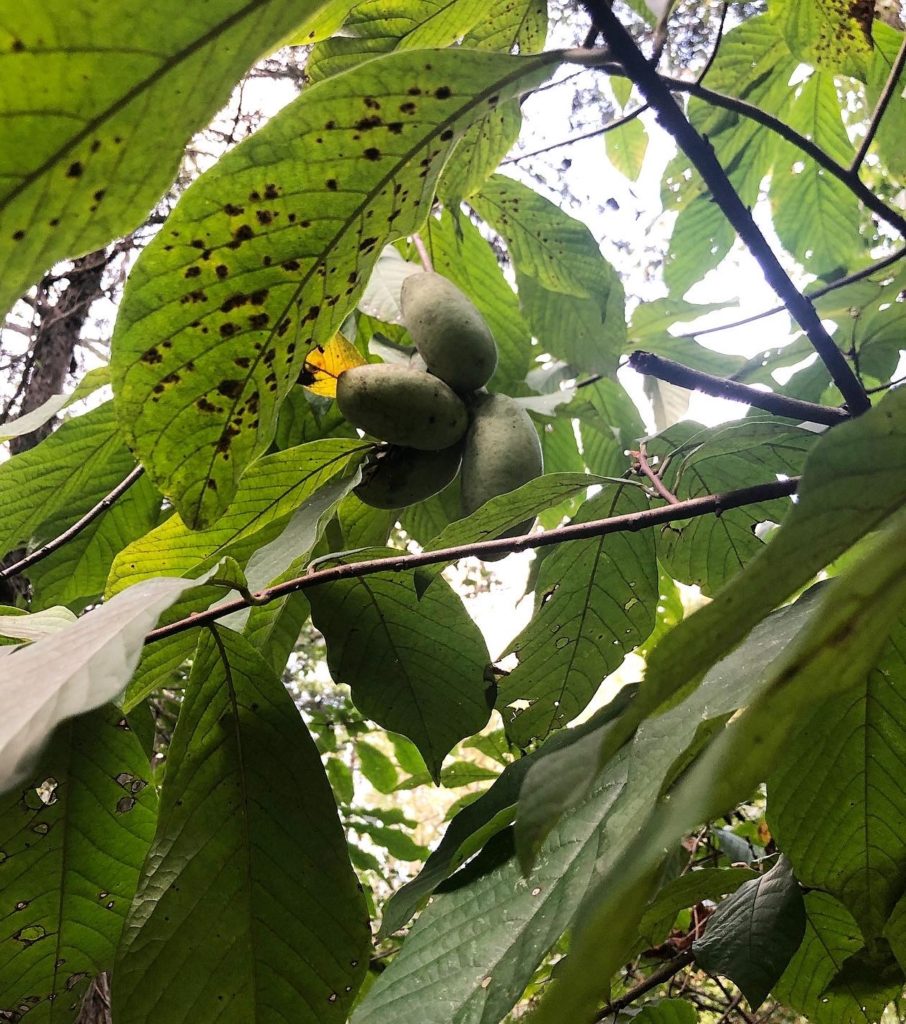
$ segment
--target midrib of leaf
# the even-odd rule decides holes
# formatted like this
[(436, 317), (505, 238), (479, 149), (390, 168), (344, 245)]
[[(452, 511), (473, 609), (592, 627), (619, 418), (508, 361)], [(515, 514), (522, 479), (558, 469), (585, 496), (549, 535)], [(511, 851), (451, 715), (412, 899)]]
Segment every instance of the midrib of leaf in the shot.
[[(446, 118), (435, 126), (434, 131), (411, 146), (362, 198), (321, 251), (320, 258), (314, 260), (291, 293), (290, 297), (268, 331), (267, 339), (248, 367), (242, 389), (238, 390), (238, 397), (231, 400), (229, 417), (224, 418), (228, 423), (241, 401), (245, 389), (274, 340), (277, 329), (317, 272), (341, 242), (346, 233), (353, 227), (367, 208), (418, 153), (428, 145), (433, 138), (458, 120), (465, 114), (502, 88), (525, 76), (530, 68), (520, 67), (468, 99)], [(529, 64), (540, 67), (560, 60), (560, 51), (551, 51), (534, 58)], [(200, 488), (194, 511), (194, 519), (200, 518), (205, 488)], [(210, 479), (217, 452), (215, 447), (211, 454), (206, 479)], [(336, 82), (337, 76), (325, 80), (312, 88), (312, 92)]]
[[(273, 0), (251, 0), (245, 6), (168, 58), (151, 74), (137, 83), (102, 112), (86, 123), (84, 127), (52, 154), (39, 166), (24, 177), (0, 202), (0, 210), (10, 203), (60, 161), (62, 157), (73, 149), (123, 109), (145, 90), (150, 89), (181, 63), (195, 54), (198, 50), (241, 21), (250, 13), (273, 2)], [(92, 52), (103, 52), (103, 47), (96, 47)]]
[[(246, 782), (246, 772), (238, 705), (230, 661), (218, 631), (215, 627), (211, 632), (223, 665), (232, 716), (232, 727), (235, 739), (237, 755), (237, 770), (239, 775), (242, 809), (241, 817), (245, 858), (244, 864), (249, 916), (249, 933), (251, 938), (252, 925), (253, 887), (251, 864), (251, 830), (249, 826), (249, 806), (250, 802)], [(253, 1007), (257, 1006), (258, 974), (258, 958), (252, 953), (249, 966), (252, 984), (251, 1002)]]

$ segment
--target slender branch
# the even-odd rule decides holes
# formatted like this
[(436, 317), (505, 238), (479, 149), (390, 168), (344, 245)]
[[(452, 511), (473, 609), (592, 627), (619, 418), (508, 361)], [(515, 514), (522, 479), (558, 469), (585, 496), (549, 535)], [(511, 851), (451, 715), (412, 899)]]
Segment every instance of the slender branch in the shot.
[(667, 86), (653, 70), (613, 12), (600, 0), (595, 0), (596, 18), (610, 46), (657, 115), (660, 122), (675, 138), (679, 146), (698, 170), (722, 211), (759, 263), (766, 279), (800, 325), (825, 364), (852, 413), (856, 415), (870, 409), (870, 402), (853, 371), (825, 328), (811, 302), (800, 293), (775, 254), (736, 191), (710, 145), (701, 137), (683, 113)]
[(630, 355), (628, 364), (639, 373), (656, 378), (689, 390), (696, 390), (713, 397), (741, 402), (780, 416), (833, 426), (848, 418), (849, 414), (845, 410), (835, 407), (821, 405), (784, 396), (773, 392), (760, 390), (751, 386), (693, 369), (682, 364), (646, 351), (636, 350)]
[(723, 0), (719, 21), (714, 44), (705, 65), (696, 78), (696, 84), (700, 86), (704, 79), (711, 69), (717, 57), (719, 49), (723, 39), (726, 21), (729, 9), (729, 0)]
[[(806, 291), (806, 296), (810, 301), (822, 297), (850, 284), (856, 283), (877, 273), (896, 263), (906, 255), (906, 248), (902, 248), (890, 255), (862, 269), (812, 291)], [(780, 313), (787, 309), (783, 304), (726, 324), (683, 333), (675, 336), (681, 338), (696, 338), (700, 336), (734, 329)]]
[(628, 113), (600, 127), (579, 135), (541, 148), (527, 153), (520, 154), (502, 161), (503, 165), (514, 163), (541, 155), (550, 151), (582, 141), (602, 135), (621, 127), (635, 119), (649, 107), (648, 103), (643, 103)]
[(679, 505), (680, 501), (666, 486), (661, 478), (648, 461), (644, 443), (643, 442), (638, 451), (629, 452), (636, 460), (638, 464), (638, 470), (647, 478), (658, 495), (672, 505)]
[(418, 254), (423, 266), (424, 270), (429, 273), (433, 272), (433, 266), (431, 257), (425, 244), (421, 237), (418, 233), (414, 233), (411, 237), (412, 243)]
[[(714, 494), (642, 511), (558, 528), (538, 534), (476, 542), (432, 551), (347, 563), (307, 573), (303, 576), (281, 583), (252, 595), (255, 604), (264, 604), (298, 591), (307, 590), (319, 585), (388, 572), (401, 573), (427, 565), (453, 561), (470, 556), (496, 555), (621, 532), (633, 532), (674, 521), (713, 514), (717, 516), (728, 510), (792, 495), (797, 489), (800, 477), (792, 477), (718, 494)], [(150, 632), (145, 639), (146, 644), (204, 625), (249, 606), (249, 600), (239, 599), (199, 612)]]
[(659, 967), (639, 983), (618, 998), (612, 1001), (597, 1014), (595, 1021), (603, 1021), (612, 1016), (615, 1018), (618, 1013), (651, 990), (668, 981), (678, 973), (694, 962), (694, 954), (690, 951), (684, 951)]
[(857, 175), (878, 130), (883, 117), (896, 89), (897, 83), (906, 65), (906, 39), (904, 39), (876, 105), (864, 138), (848, 170), (851, 175)]
[(13, 564), (0, 570), (0, 580), (6, 579), (23, 571), (57, 550), (80, 533), (106, 510), (112, 506), (143, 474), (143, 467), (137, 465), (120, 483), (70, 527), (59, 535)]

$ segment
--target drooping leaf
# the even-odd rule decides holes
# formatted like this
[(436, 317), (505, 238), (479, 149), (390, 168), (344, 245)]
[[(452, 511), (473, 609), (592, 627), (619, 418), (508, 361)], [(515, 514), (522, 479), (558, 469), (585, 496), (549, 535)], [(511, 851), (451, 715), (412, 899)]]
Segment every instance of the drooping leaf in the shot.
[(791, 858), (801, 883), (834, 894), (856, 918), (866, 939), (879, 935), (906, 885), (906, 800), (898, 783), (906, 758), (906, 623), (900, 620), (877, 664), (854, 690), (802, 709), (802, 723), (787, 745), (769, 781), (768, 817), (771, 830), (784, 852)]
[(300, 379), (301, 385), (314, 394), (335, 399), (338, 378), (344, 371), (364, 364), (365, 361), (356, 348), (344, 338), (342, 334), (336, 333), (334, 337), (322, 345), (317, 345), (306, 354)]
[(123, 934), (113, 974), (112, 1013), (123, 1024), (148, 1024), (155, 1020), (207, 1022), (343, 1022), (366, 969), (370, 942), (364, 901), (351, 868), (333, 798), (317, 750), (291, 698), (265, 661), (238, 635), (219, 628), (202, 642), (170, 749), (158, 827)]
[(62, 723), (30, 776), (0, 799), (0, 885), (7, 908), (4, 942), (0, 946), (0, 1004), (11, 1013), (24, 1006), (35, 1021), (76, 1020), (79, 1003), (89, 980), (112, 965), (118, 940), (154, 830), (157, 798), (147, 755), (120, 712), (111, 705)]
[[(569, 722), (587, 705), (606, 676), (617, 668), (626, 654), (645, 639), (654, 626), (658, 592), (654, 539), (649, 532), (614, 534), (556, 546), (543, 560), (536, 584), (535, 616), (506, 651), (517, 654), (518, 664), (500, 682), (497, 702), (504, 715), (508, 735), (519, 747)], [(635, 487), (609, 486), (583, 504), (574, 522), (585, 522), (638, 511), (649, 506), (644, 493)]]
[(22, 609), (12, 609), (8, 612), (4, 608), (0, 613), (0, 635), (4, 640), (23, 641), (31, 642), (51, 635), (76, 621), (76, 616), (68, 608), (57, 606), (41, 611), (29, 613)]
[(175, 176), (187, 140), (225, 104), (238, 77), (319, 5), (311, 0), (226, 0), (197, 11), (176, 0), (137, 7), (125, 18), (119, 9), (96, 1), (82, 8), (56, 0), (42, 6), (40, 14), (10, 2), (4, 3), (0, 52), (4, 53), (0, 114), (0, 268), (2, 313), (49, 266), (63, 258), (88, 253), (137, 226)]
[(35, 756), (59, 722), (112, 701), (125, 687), (141, 655), (144, 637), (164, 610), (195, 582), (160, 578), (146, 580), (52, 635), (14, 653), (14, 665), (8, 648), (0, 648), (0, 656), (7, 654), (1, 669), (6, 678), (0, 692), (0, 792), (9, 789), (28, 771)]
[(626, 337), (623, 288), (615, 271), (605, 260), (587, 227), (523, 184), (496, 174), (469, 200), (472, 206), (506, 241), (515, 270), (521, 308), (543, 350), (584, 370), (606, 374), (616, 369), (618, 353), (624, 348)]
[(378, 792), (387, 794), (395, 790), (398, 780), (398, 775), (392, 760), (382, 751), (372, 744), (364, 741), (358, 741), (355, 746), (355, 751), (358, 758), (360, 770), (364, 776)]
[(757, 878), (756, 872), (747, 868), (705, 868), (692, 870), (666, 884), (647, 907), (639, 923), (639, 935), (653, 945), (664, 940), (675, 920), (678, 912), (705, 900), (717, 901), (721, 898), (737, 891), (742, 884)]
[(72, 393), (53, 395), (35, 409), (16, 418), (6, 420), (0, 427), (0, 443), (28, 434), (52, 420), (57, 414), (75, 402), (84, 398), (109, 383), (109, 367), (103, 366), (87, 372)]
[(152, 477), (192, 528), (209, 526), (230, 501), (249, 462), (265, 450), (273, 435), (278, 408), (298, 375), (307, 350), (332, 338), (361, 292), (383, 245), (420, 227), (428, 213), (433, 185), (454, 143), (476, 118), (542, 79), (560, 56), (553, 53), (523, 58), (461, 50), (397, 53), (373, 60), (310, 88), (254, 135), (225, 155), (185, 193), (164, 229), (143, 252), (129, 278), (112, 345), (113, 381), (118, 413), (126, 435)]
[(753, 1010), (757, 1010), (781, 976), (801, 943), (805, 932), (806, 918), (802, 892), (788, 860), (782, 856), (775, 866), (759, 878), (746, 882), (719, 905), (707, 923), (705, 934), (693, 944), (696, 963), (707, 971), (729, 978), (740, 988)]
[[(358, 460), (372, 446), (360, 440), (328, 439), (275, 453), (259, 460), (245, 476), (229, 508), (210, 528), (196, 531), (189, 529), (177, 514), (121, 551), (114, 561), (107, 584), (108, 595), (118, 593), (145, 578), (162, 575), (195, 575), (227, 553), (244, 562), (251, 555), (260, 561), (268, 557), (264, 548), (282, 533), (290, 515), (336, 477), (349, 476)], [(257, 574), (256, 584), (263, 585), (282, 571), (296, 553), (290, 551), (272, 576)]]
[[(325, 635), (329, 669), (334, 680), (351, 686), (353, 700), (362, 714), (386, 728), (404, 734), (416, 744), (434, 778), (438, 778), (443, 759), (458, 740), (481, 730), (488, 720), (493, 699), (485, 674), (490, 659), (482, 635), (467, 613), (461, 601), (444, 580), (437, 580), (420, 601), (411, 574), (389, 571), (312, 587), (307, 593), (315, 626)], [(389, 548), (362, 552), (363, 557), (392, 557), (399, 553)]]
[(648, 144), (648, 135), (643, 122), (638, 117), (608, 133), (605, 138), (608, 161), (622, 174), (634, 182), (639, 176), (643, 166)]

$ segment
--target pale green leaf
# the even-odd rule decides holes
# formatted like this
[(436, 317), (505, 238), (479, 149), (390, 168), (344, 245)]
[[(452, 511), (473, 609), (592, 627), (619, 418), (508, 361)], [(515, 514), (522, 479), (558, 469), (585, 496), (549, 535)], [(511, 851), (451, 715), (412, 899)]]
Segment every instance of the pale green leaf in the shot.
[(850, 0), (812, 0), (806, 4), (795, 0), (775, 0), (772, 11), (780, 26), (791, 52), (802, 61), (825, 69), (830, 72), (848, 75), (864, 80), (873, 49), (872, 32), (873, 11), (871, 6), (855, 3)]
[(616, 170), (632, 181), (637, 180), (643, 167), (648, 145), (648, 134), (643, 122), (637, 117), (620, 127), (609, 132), (605, 137), (607, 157)]

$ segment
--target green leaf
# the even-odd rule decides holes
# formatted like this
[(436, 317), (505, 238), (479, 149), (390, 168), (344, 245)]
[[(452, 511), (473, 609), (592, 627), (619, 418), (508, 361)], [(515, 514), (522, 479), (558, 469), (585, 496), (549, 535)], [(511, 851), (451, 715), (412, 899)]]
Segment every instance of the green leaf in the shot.
[(336, 757), (331, 757), (326, 760), (325, 769), (336, 798), (339, 803), (351, 804), (354, 798), (354, 781), (351, 768), (344, 762)]
[[(493, 250), (474, 224), (466, 216), (446, 210), (439, 221), (433, 218), (428, 220), (423, 234), (424, 240), (429, 249), (435, 270), (455, 283), (475, 303), (494, 335), (498, 351), (498, 364), (489, 386), (491, 390), (515, 394), (522, 388), (533, 358), (531, 334), (520, 312), (518, 299), (503, 274)], [(454, 154), (453, 163), (459, 158)]]
[[(196, 575), (228, 553), (242, 563), (250, 558), (250, 568), (255, 568), (253, 587), (264, 586), (283, 571), (299, 550), (288, 517), (301, 506), (307, 510), (301, 515), (306, 526), (321, 513), (309, 518), (306, 504), (337, 476), (348, 476), (360, 458), (372, 446), (360, 440), (330, 439), (289, 449), (260, 459), (244, 477), (231, 505), (215, 524), (205, 529), (192, 531), (176, 513), (157, 528), (120, 551), (113, 563), (107, 585), (108, 595), (118, 593), (146, 578), (164, 575)], [(271, 545), (286, 531), (292, 533), (272, 550)], [(337, 495), (331, 489), (327, 504), (336, 503)], [(314, 537), (308, 543), (309, 549), (318, 538)]]
[[(707, 430), (684, 421), (653, 438), (647, 445), (648, 454), (671, 459), (661, 478), (678, 499), (686, 500), (727, 491), (800, 473), (807, 454), (818, 438), (815, 433), (773, 420), (760, 421), (749, 419)], [(698, 585), (707, 596), (713, 595), (765, 547), (754, 531), (760, 522), (782, 520), (789, 507), (789, 499), (780, 498), (722, 512), (719, 516), (694, 518), (685, 523), (671, 524), (660, 533), (659, 557), (668, 573), (682, 583)]]
[(118, 415), (129, 441), (149, 473), (192, 529), (209, 526), (231, 501), (245, 468), (271, 441), (280, 404), (297, 379), (308, 346), (329, 341), (354, 305), (384, 244), (419, 228), (427, 215), (432, 187), (455, 142), (479, 116), (544, 78), (560, 57), (556, 52), (525, 58), (459, 50), (391, 53), (307, 89), (257, 133), (226, 154), (185, 193), (162, 231), (144, 250), (131, 273), (118, 317), (111, 362)]
[(648, 145), (648, 134), (643, 122), (637, 117), (607, 134), (605, 138), (607, 157), (616, 170), (632, 181), (637, 180), (643, 167)]
[(4, 54), (0, 112), (0, 153), (4, 154), (0, 168), (0, 313), (48, 267), (63, 258), (89, 252), (136, 227), (174, 179), (186, 142), (226, 103), (237, 79), (317, 6), (310, 0), (224, 0), (197, 12), (178, 0), (162, 0), (123, 17), (118, 8), (95, 4), (86, 10), (55, 0), (42, 6), (40, 18), (10, 2), (5, 2), (0, 50)]
[[(47, 540), (81, 517), (122, 480), (134, 466), (134, 460), (118, 435), (112, 403), (108, 402), (82, 416), (67, 421), (38, 445), (0, 463), (0, 505), (4, 509), (0, 524), (0, 548), (7, 551), (34, 539)], [(41, 526), (47, 521), (52, 527), (46, 531)]]
[(735, 892), (741, 885), (758, 877), (756, 872), (747, 868), (703, 868), (693, 870), (667, 883), (657, 894), (646, 909), (639, 923), (639, 934), (647, 942), (654, 945), (663, 941), (670, 931), (679, 912), (704, 900), (718, 901), (722, 897)]
[[(148, 478), (143, 475), (125, 494), (83, 531), (29, 569), (27, 574), (34, 590), (33, 608), (48, 607), (53, 604), (66, 604), (79, 611), (102, 594), (115, 555), (133, 541), (145, 534), (156, 525), (160, 513), (161, 497)], [(60, 527), (56, 528), (46, 521), (41, 530), (49, 534), (62, 533), (63, 521), (71, 516), (69, 509), (59, 511)]]
[[(508, 648), (507, 654), (515, 653), (519, 662), (499, 684), (497, 707), (502, 710), (509, 738), (521, 747), (574, 719), (587, 705), (606, 676), (620, 665), (625, 655), (645, 639), (654, 627), (659, 590), (653, 537), (649, 532), (613, 534), (557, 546), (543, 559), (535, 588), (535, 616)], [(583, 522), (639, 511), (649, 506), (644, 493), (634, 486), (609, 486), (583, 504), (573, 522)]]
[(879, 1021), (882, 1010), (896, 993), (885, 986), (878, 986), (872, 998), (865, 998), (865, 994), (839, 988), (832, 991), (828, 988), (846, 960), (862, 947), (863, 940), (856, 922), (841, 904), (829, 894), (809, 891), (804, 897), (807, 924), (804, 937), (799, 949), (773, 990), (774, 997), (817, 1024), (868, 1024)]
[(0, 885), (6, 905), (5, 938), (0, 956), (0, 1004), (10, 1008), (26, 1006), (35, 1020), (76, 1019), (82, 994), (90, 978), (111, 967), (119, 937), (153, 833), (157, 802), (147, 755), (118, 710), (110, 705), (62, 724), (28, 779), (0, 800)]
[(753, 1010), (757, 1010), (786, 968), (799, 946), (805, 933), (806, 919), (802, 893), (788, 860), (782, 856), (773, 868), (760, 877), (746, 882), (721, 904), (709, 919), (704, 936), (693, 943), (696, 963), (710, 973), (720, 974), (730, 979), (740, 988)]
[(100, 366), (86, 373), (72, 393), (68, 394), (57, 394), (52, 396), (35, 409), (17, 418), (6, 420), (0, 427), (0, 443), (28, 434), (52, 420), (62, 410), (93, 393), (100, 388), (109, 383), (109, 366)]
[(769, 781), (768, 818), (772, 833), (794, 864), (797, 875), (804, 885), (826, 891), (837, 897), (857, 919), (866, 938), (878, 936), (906, 885), (906, 799), (898, 782), (906, 762), (906, 620), (899, 621), (877, 665), (853, 690), (822, 702), (814, 702), (802, 709), (800, 726), (789, 741)]
[[(876, 18), (872, 35), (876, 44), (870, 65), (866, 88), (866, 96), (869, 110), (873, 110), (886, 84), (904, 37), (902, 33)], [(903, 151), (902, 140), (906, 131), (906, 110), (902, 103), (890, 103), (878, 128), (875, 140), (877, 151), (893, 176), (901, 180), (906, 171), (906, 155)], [(902, 73), (895, 89), (894, 96), (902, 96), (904, 77)]]
[[(488, 720), (494, 696), (489, 696), (485, 672), (490, 661), (482, 635), (449, 585), (439, 579), (419, 601), (411, 574), (388, 571), (314, 587), (307, 591), (314, 625), (323, 633), (327, 644), (328, 667), (335, 682), (351, 686), (353, 701), (361, 713), (386, 728), (404, 734), (416, 744), (434, 778), (438, 779), (442, 760), (459, 740), (481, 730)], [(365, 557), (394, 557), (400, 553), (389, 548), (364, 552)]]
[(644, 1004), (632, 1019), (635, 1024), (695, 1024), (699, 1019), (698, 1011), (691, 1003), (679, 998), (667, 998)]
[(615, 271), (604, 259), (595, 240), (587, 227), (523, 184), (496, 174), (469, 200), (475, 211), (505, 239), (515, 271), (521, 309), (543, 351), (563, 359), (579, 369), (606, 374), (613, 372), (626, 340), (623, 288)]
[(771, 10), (783, 32), (791, 52), (799, 59), (833, 73), (844, 74), (864, 80), (873, 49), (872, 32), (873, 11), (871, 7), (852, 3), (848, 0), (814, 0), (810, 3), (803, 4), (793, 0), (776, 0)]
[(62, 629), (22, 649), (0, 648), (0, 660), (14, 649), (15, 669), (6, 662), (7, 677), (0, 693), (0, 793), (16, 784), (57, 724), (73, 716), (94, 709), (114, 699), (124, 689), (141, 654), (145, 634), (152, 628), (160, 614), (191, 586), (192, 582), (160, 578), (142, 582)]
[(366, 823), (355, 823), (353, 826), (356, 831), (369, 837), (373, 842), (387, 850), (391, 857), (406, 862), (420, 861), (424, 859), (428, 852), (426, 848), (417, 844), (405, 833), (398, 829)]
[(239, 635), (217, 628), (201, 644), (170, 749), (157, 831), (124, 932), (113, 974), (112, 1013), (123, 1024), (156, 1020), (206, 1022), (343, 1022), (365, 972), (370, 943), (363, 900), (350, 865), (333, 798), (316, 749), (293, 702), (267, 664)]
[(359, 761), (359, 767), (362, 773), (368, 781), (378, 792), (386, 794), (394, 791), (399, 780), (396, 769), (391, 759), (382, 751), (373, 745), (363, 741), (359, 741), (354, 745)]

